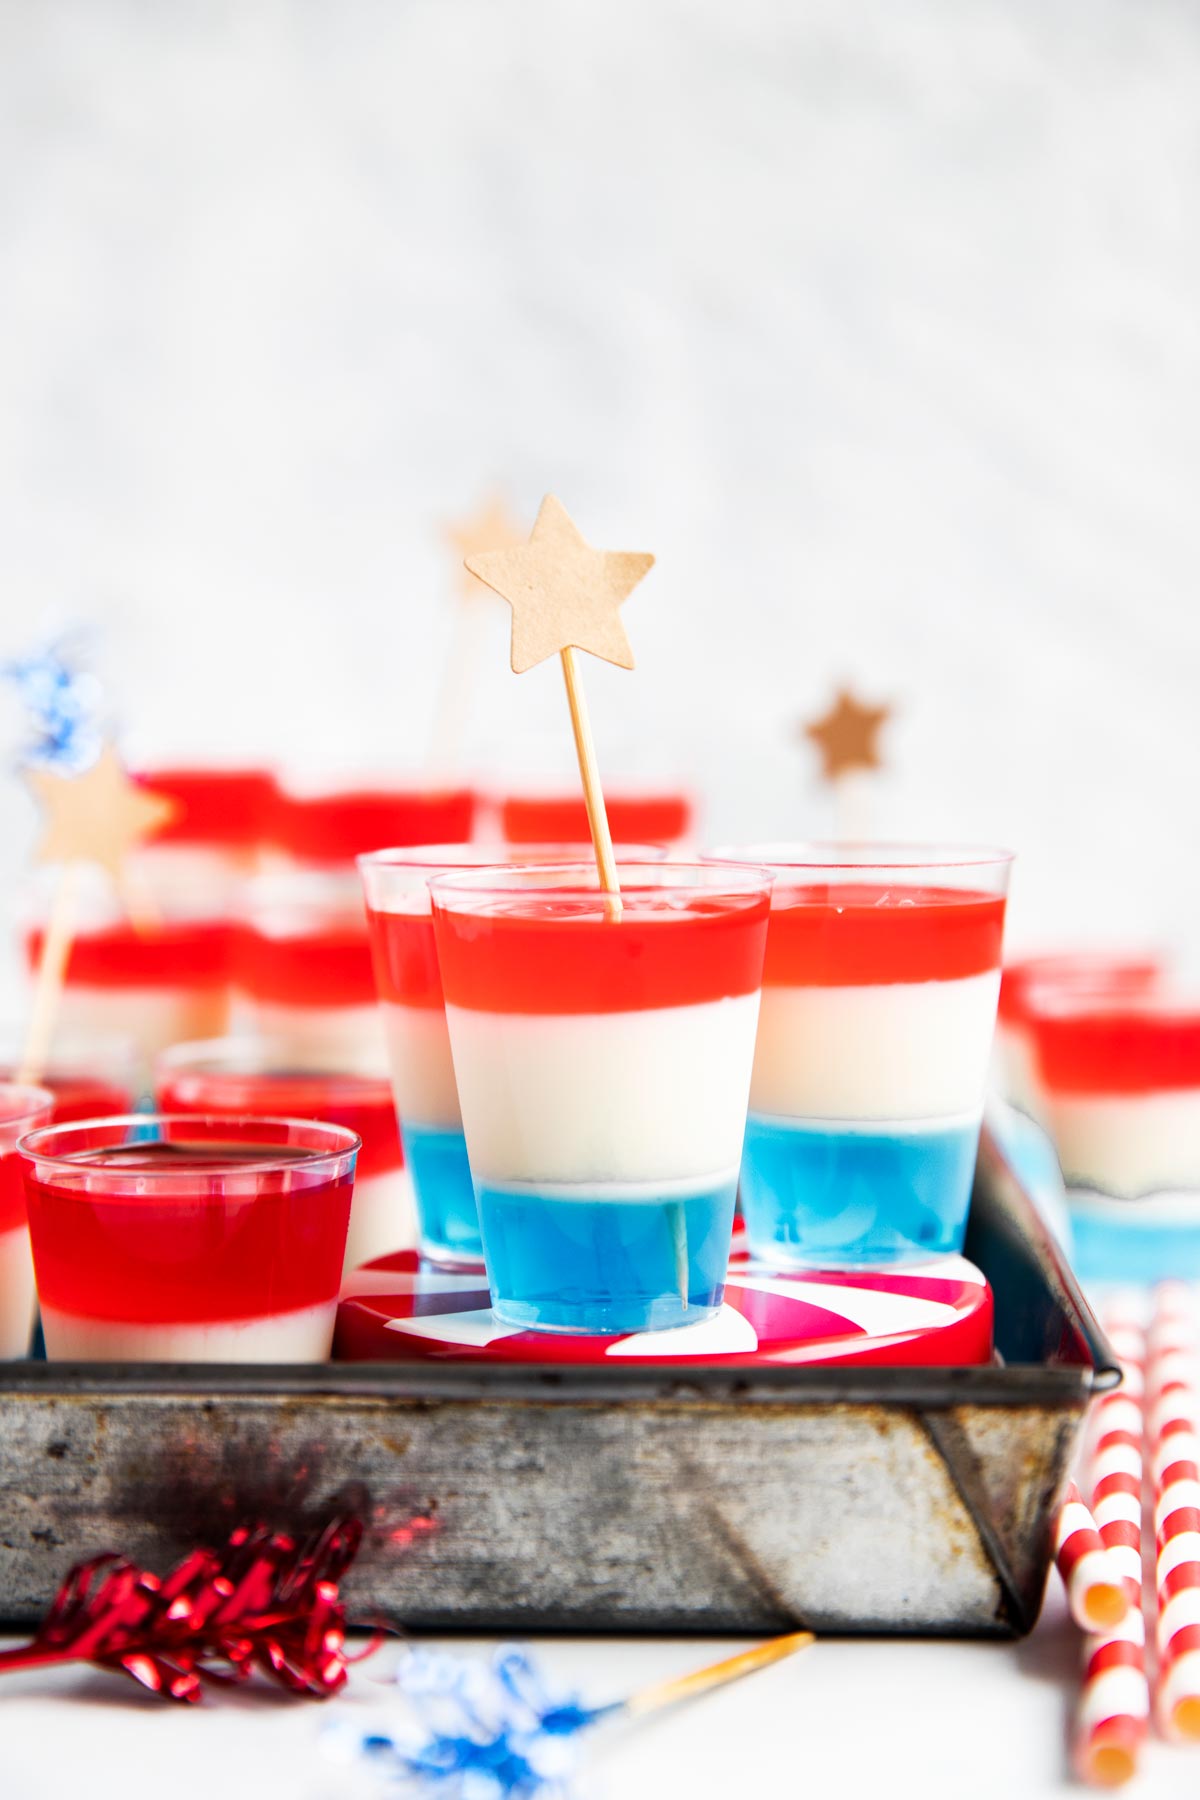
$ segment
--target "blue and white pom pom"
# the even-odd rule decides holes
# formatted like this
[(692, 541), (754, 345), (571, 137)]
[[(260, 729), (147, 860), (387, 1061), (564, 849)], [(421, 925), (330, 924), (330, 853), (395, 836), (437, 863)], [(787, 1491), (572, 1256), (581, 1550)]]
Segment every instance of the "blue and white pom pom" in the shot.
[(394, 1677), (414, 1716), (411, 1722), (368, 1732), (344, 1720), (325, 1734), (327, 1747), (340, 1761), (365, 1760), (383, 1777), (413, 1792), (453, 1800), (564, 1800), (577, 1763), (579, 1733), (621, 1708), (621, 1704), (586, 1709), (574, 1697), (553, 1701), (529, 1655), (515, 1646), (503, 1646), (487, 1661), (420, 1649), (406, 1653)]
[(27, 714), (31, 735), (21, 760), (26, 766), (50, 769), (66, 776), (80, 773), (94, 763), (103, 745), (100, 684), (92, 674), (76, 669), (61, 639), (32, 654), (0, 664), (0, 675), (15, 687)]

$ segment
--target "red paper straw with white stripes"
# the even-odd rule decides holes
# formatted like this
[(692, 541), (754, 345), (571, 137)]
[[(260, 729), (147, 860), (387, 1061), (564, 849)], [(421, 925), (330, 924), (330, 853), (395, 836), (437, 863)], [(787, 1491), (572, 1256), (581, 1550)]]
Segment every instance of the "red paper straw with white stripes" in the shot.
[(1096, 1633), (1105, 1631), (1121, 1622), (1129, 1607), (1119, 1564), (1115, 1564), (1104, 1544), (1092, 1515), (1084, 1503), (1076, 1483), (1072, 1482), (1068, 1487), (1056, 1526), (1055, 1559), (1065, 1586), (1069, 1609), (1073, 1618), (1086, 1631)]
[(1084, 1677), (1076, 1724), (1075, 1765), (1082, 1778), (1095, 1785), (1117, 1786), (1132, 1778), (1148, 1728), (1150, 1699), (1145, 1657), (1145, 1628), (1141, 1607), (1142, 1585), (1141, 1541), (1144, 1419), (1142, 1404), (1143, 1334), (1125, 1315), (1114, 1310), (1108, 1323), (1109, 1336), (1123, 1369), (1123, 1388), (1099, 1399), (1094, 1407), (1089, 1471), (1093, 1513), (1102, 1543), (1120, 1572), (1128, 1607), (1122, 1622), (1085, 1640)]
[(1164, 1734), (1178, 1740), (1200, 1740), (1200, 1409), (1198, 1405), (1196, 1303), (1191, 1291), (1181, 1284), (1165, 1284), (1156, 1291), (1154, 1317), (1148, 1340), (1147, 1401), (1155, 1509), (1158, 1674), (1156, 1688), (1156, 1713)]

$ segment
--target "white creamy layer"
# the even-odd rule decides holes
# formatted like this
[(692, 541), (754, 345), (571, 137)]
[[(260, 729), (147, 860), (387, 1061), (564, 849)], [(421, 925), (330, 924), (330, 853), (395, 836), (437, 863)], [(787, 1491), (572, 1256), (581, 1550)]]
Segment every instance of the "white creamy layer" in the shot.
[(387, 1070), (386, 1052), (377, 1006), (313, 1006), (261, 1001), (240, 990), (234, 1000), (234, 1028), (286, 1044), (296, 1067), (326, 1068), (342, 1059), (357, 1072), (384, 1075)]
[(476, 1181), (501, 1185), (520, 1183), (700, 1182), (704, 1178), (722, 1179), (740, 1161), (758, 1008), (758, 994), (690, 1006), (596, 1014), (507, 1015), (446, 1006), (469, 1158)]
[(355, 1181), (343, 1271), (344, 1276), (366, 1261), (415, 1245), (418, 1237), (412, 1181), (405, 1167)]
[(1142, 1095), (1046, 1095), (1047, 1122), (1067, 1181), (1097, 1187), (1115, 1195), (1131, 1197), (1161, 1189), (1200, 1188), (1200, 1089)]
[(35, 1287), (28, 1229), (22, 1224), (0, 1234), (0, 1360), (24, 1357), (29, 1349), (35, 1315)]
[(996, 1053), (997, 1076), (995, 1084), (1010, 1102), (1039, 1123), (1044, 1119), (1045, 1110), (1044, 1097), (1030, 1033), (1025, 1027), (997, 1022)]
[(224, 1035), (229, 1017), (228, 995), (223, 988), (149, 987), (134, 986), (104, 987), (71, 983), (64, 988), (59, 1017), (62, 1035), (83, 1044), (90, 1036), (125, 1037), (133, 1041), (147, 1063), (174, 1043)]
[(394, 1002), (380, 1002), (397, 1113), (404, 1122), (436, 1129), (461, 1129), (461, 1112), (445, 1012), (441, 1009), (410, 1006)]
[(48, 1357), (52, 1360), (112, 1362), (162, 1362), (299, 1363), (327, 1361), (330, 1355), (337, 1302), (258, 1319), (207, 1323), (150, 1324), (90, 1319), (42, 1306), (42, 1319)]
[(764, 987), (750, 1100), (752, 1111), (781, 1116), (880, 1120), (928, 1117), (978, 1110), (984, 1096), (1000, 979), (998, 971), (957, 980), (853, 986)]

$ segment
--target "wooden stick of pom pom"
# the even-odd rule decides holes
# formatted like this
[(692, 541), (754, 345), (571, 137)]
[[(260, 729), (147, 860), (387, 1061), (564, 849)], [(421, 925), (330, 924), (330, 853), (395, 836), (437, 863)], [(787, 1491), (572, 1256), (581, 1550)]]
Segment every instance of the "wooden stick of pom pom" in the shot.
[(1123, 1621), (1129, 1605), (1119, 1566), (1113, 1563), (1090, 1512), (1084, 1504), (1077, 1485), (1072, 1481), (1068, 1487), (1056, 1526), (1055, 1559), (1066, 1590), (1069, 1610), (1076, 1623), (1089, 1632), (1105, 1631)]
[(1109, 1312), (1105, 1324), (1123, 1368), (1123, 1387), (1095, 1402), (1089, 1467), (1093, 1514), (1103, 1543), (1121, 1574), (1129, 1605), (1123, 1621), (1085, 1639), (1083, 1683), (1076, 1722), (1074, 1762), (1081, 1778), (1096, 1786), (1120, 1786), (1134, 1775), (1148, 1728), (1150, 1697), (1146, 1669), (1141, 1565), (1143, 1443), (1142, 1370), (1144, 1343), (1140, 1329), (1121, 1314)]
[(685, 1675), (652, 1685), (635, 1693), (624, 1704), (623, 1711), (632, 1715), (644, 1714), (724, 1685), (783, 1659), (811, 1646), (815, 1640), (812, 1632), (800, 1631), (771, 1639), (750, 1649)]
[(1158, 1290), (1148, 1344), (1147, 1381), (1156, 1548), (1157, 1648), (1156, 1714), (1162, 1731), (1175, 1740), (1200, 1741), (1200, 1413), (1197, 1382), (1197, 1337), (1193, 1295), (1180, 1284), (1167, 1284)]
[(79, 863), (66, 863), (58, 876), (38, 958), (29, 1020), (16, 1081), (25, 1086), (40, 1079), (48, 1059), (74, 933), (79, 873)]

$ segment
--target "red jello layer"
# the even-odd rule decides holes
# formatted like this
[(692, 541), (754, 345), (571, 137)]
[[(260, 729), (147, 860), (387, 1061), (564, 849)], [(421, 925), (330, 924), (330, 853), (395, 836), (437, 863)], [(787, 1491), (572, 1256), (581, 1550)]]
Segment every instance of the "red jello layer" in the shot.
[(216, 1114), (307, 1119), (347, 1127), (362, 1139), (357, 1165), (357, 1179), (387, 1173), (403, 1166), (404, 1158), (390, 1083), (362, 1077), (329, 1075), (322, 1072), (251, 1073), (180, 1070), (160, 1077), (156, 1085), (156, 1105), (165, 1113)]
[[(292, 1168), (260, 1171), (253, 1178), (253, 1192), (240, 1195), (212, 1191), (221, 1177), (205, 1176), (202, 1164), (192, 1182), (173, 1180), (170, 1195), (155, 1191), (100, 1197), (25, 1178), (39, 1294), (45, 1306), (86, 1318), (162, 1324), (255, 1319), (326, 1303), (337, 1294), (349, 1218), (353, 1180), (348, 1176), (297, 1187)], [(156, 1147), (146, 1146), (142, 1166), (154, 1167)], [(231, 1178), (244, 1188), (252, 1185), (249, 1175)], [(286, 1160), (287, 1153), (272, 1145), (268, 1154)], [(179, 1155), (171, 1155), (171, 1167), (181, 1167)]]
[(26, 1219), (26, 1208), (21, 1159), (13, 1150), (0, 1154), (0, 1234), (24, 1224)]
[(282, 795), (276, 810), (275, 837), (279, 845), (301, 860), (330, 863), (349, 863), (357, 856), (381, 849), (425, 844), (465, 842), (472, 836), (476, 798), (470, 789), (393, 791), (363, 788), (312, 797)]
[(318, 930), (285, 934), (259, 932), (249, 925), (237, 929), (233, 957), (234, 981), (239, 988), (263, 1002), (320, 1007), (360, 1006), (374, 1003), (375, 989), (366, 923), (348, 921)]
[[(584, 798), (566, 795), (558, 797), (509, 797), (500, 802), (501, 833), (509, 844), (563, 843), (587, 843), (591, 836)], [(606, 810), (612, 837), (628, 843), (658, 844), (673, 843), (685, 836), (691, 825), (691, 802), (682, 794), (663, 793), (638, 796), (606, 795)]]
[(444, 1001), (436, 941), (432, 917), (427, 913), (409, 915), (368, 910), (368, 919), (375, 980), (378, 996), (383, 1001), (440, 1010)]
[(683, 910), (664, 901), (661, 890), (623, 889), (624, 912), (618, 922), (605, 917), (597, 896), (579, 896), (569, 917), (560, 898), (552, 906), (535, 898), (505, 895), (484, 914), (453, 911), (434, 901), (438, 956), (446, 1002), (479, 1011), (534, 1014), (605, 1013), (695, 1004), (756, 992), (760, 983), (768, 910), (766, 897), (728, 899), (698, 891)]
[[(217, 987), (226, 984), (229, 974), (230, 926), (221, 920), (163, 920), (140, 931), (125, 920), (98, 929), (81, 931), (72, 943), (66, 970), (66, 983), (99, 987)], [(28, 934), (26, 946), (29, 965), (35, 968), (41, 952), (42, 934), (39, 929)]]
[(1094, 1012), (1074, 1012), (1056, 1016), (1039, 1014), (1029, 1022), (1041, 1079), (1049, 1090), (1059, 1093), (1132, 1095), (1200, 1088), (1200, 1012), (1157, 1013), (1113, 1000)]
[(774, 890), (763, 986), (847, 986), (908, 983), (961, 978), (999, 969), (1006, 901), (990, 893), (952, 889), (830, 883), (795, 885), (781, 874)]
[(143, 785), (178, 802), (179, 813), (155, 835), (155, 842), (202, 844), (244, 849), (266, 841), (278, 795), (274, 778), (268, 771), (244, 769), (209, 769), (175, 766), (140, 772), (136, 779)]

